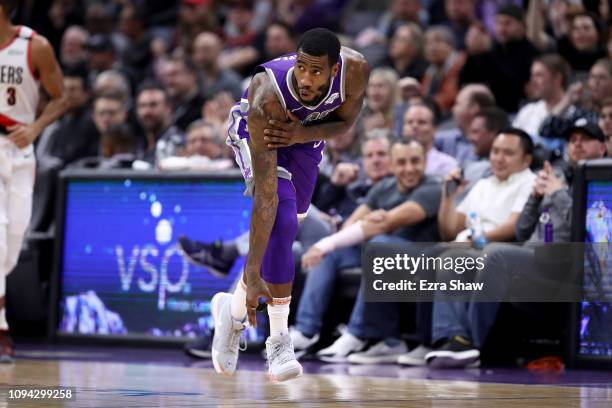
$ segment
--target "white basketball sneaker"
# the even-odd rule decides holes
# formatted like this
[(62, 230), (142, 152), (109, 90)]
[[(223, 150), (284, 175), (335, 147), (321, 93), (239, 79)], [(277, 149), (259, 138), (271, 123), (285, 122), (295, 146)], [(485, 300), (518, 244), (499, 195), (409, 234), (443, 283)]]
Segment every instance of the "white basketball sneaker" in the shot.
[(268, 337), (266, 344), (266, 350), (269, 368), (268, 373), (269, 379), (273, 382), (277, 382), (286, 381), (300, 376), (303, 372), (301, 364), (297, 361), (294, 352), (293, 343), (288, 333)]
[(240, 340), (242, 333), (246, 327), (246, 323), (237, 321), (231, 316), (231, 306), (232, 294), (226, 293), (218, 293), (211, 299), (211, 311), (215, 328), (212, 346), (212, 358), (214, 367), (217, 373), (229, 375), (233, 375), (236, 369), (239, 351), (244, 351), (246, 347), (240, 349)]

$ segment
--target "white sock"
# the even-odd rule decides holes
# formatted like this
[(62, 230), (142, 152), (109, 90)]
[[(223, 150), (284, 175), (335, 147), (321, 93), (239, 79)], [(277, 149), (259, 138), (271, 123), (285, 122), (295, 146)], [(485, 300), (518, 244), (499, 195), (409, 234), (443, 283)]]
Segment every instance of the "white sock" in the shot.
[(273, 305), (268, 307), (268, 312), (270, 324), (270, 335), (274, 336), (282, 334), (288, 334), (288, 319), (290, 310), (290, 306), (291, 296), (284, 298), (273, 298)]
[(247, 314), (246, 301), (246, 287), (244, 283), (242, 275), (241, 276), (232, 297), (231, 308), (231, 314), (234, 319), (238, 321), (242, 321), (246, 318)]
[(9, 329), (7, 320), (6, 319), (6, 309), (5, 307), (0, 310), (0, 330), (7, 330)]

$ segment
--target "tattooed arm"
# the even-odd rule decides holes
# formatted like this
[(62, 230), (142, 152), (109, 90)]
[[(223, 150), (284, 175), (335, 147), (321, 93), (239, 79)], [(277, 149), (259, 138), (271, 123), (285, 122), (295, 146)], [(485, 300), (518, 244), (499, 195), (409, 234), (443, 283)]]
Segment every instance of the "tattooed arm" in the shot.
[(261, 278), (260, 273), (261, 266), (275, 220), (278, 203), (277, 154), (276, 150), (269, 150), (264, 140), (263, 131), (268, 119), (285, 120), (285, 114), (272, 86), (265, 74), (258, 74), (253, 79), (249, 88), (249, 101), (248, 128), (250, 136), (249, 144), (255, 185), (254, 190), (250, 229), (249, 250), (245, 272), (247, 288), (247, 308), (250, 325), (256, 326), (255, 313), (259, 297), (267, 298), (267, 303), (271, 302), (272, 298), (266, 285)]

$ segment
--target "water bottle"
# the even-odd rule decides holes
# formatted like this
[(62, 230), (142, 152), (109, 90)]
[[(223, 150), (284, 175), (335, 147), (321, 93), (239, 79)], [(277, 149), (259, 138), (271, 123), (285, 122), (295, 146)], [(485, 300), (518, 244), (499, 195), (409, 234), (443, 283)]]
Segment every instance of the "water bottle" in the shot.
[(549, 210), (548, 208), (544, 208), (540, 216), (539, 220), (540, 234), (539, 234), (541, 238), (543, 234), (543, 239), (544, 243), (553, 243), (553, 225)]
[(487, 244), (487, 240), (485, 236), (484, 231), (481, 220), (477, 213), (472, 211), (468, 215), (468, 226), (471, 232), (472, 246), (477, 249), (482, 249)]

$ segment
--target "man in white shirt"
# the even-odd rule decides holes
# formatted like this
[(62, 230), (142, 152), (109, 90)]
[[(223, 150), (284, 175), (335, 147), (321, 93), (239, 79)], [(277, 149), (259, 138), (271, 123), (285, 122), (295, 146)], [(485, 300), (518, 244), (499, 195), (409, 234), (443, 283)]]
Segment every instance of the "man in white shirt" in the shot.
[(532, 85), (534, 94), (538, 100), (527, 104), (520, 109), (513, 123), (514, 127), (519, 128), (527, 132), (532, 137), (537, 138), (540, 134), (540, 128), (545, 119), (554, 111), (555, 107), (559, 106), (564, 97), (570, 73), (570, 68), (568, 64), (560, 55), (554, 54), (547, 54), (536, 59), (531, 66), (531, 76), (530, 80)]
[[(514, 229), (516, 221), (531, 191), (535, 175), (529, 168), (532, 160), (533, 143), (530, 137), (522, 129), (508, 128), (500, 132), (494, 140), (490, 155), (490, 161), (493, 175), (478, 181), (462, 202), (456, 208), (454, 198), (462, 189), (463, 185), (450, 195), (443, 195), (438, 216), (441, 237), (446, 240), (465, 241), (468, 237), (465, 229), (466, 219), (469, 213), (474, 212), (480, 217), (487, 241), (507, 241), (514, 240)], [(459, 171), (454, 171), (446, 177), (446, 185), (452, 180), (461, 181)]]
[[(534, 146), (530, 136), (524, 131), (514, 128), (508, 128), (501, 131), (495, 138), (490, 155), (491, 168), (494, 175), (479, 181), (456, 208), (454, 198), (462, 188), (462, 185), (453, 193), (443, 195), (438, 217), (440, 232), (443, 239), (459, 241), (469, 241), (473, 239), (465, 228), (467, 218), (469, 213), (475, 212), (481, 220), (485, 241), (515, 241), (515, 227), (520, 214), (532, 190), (536, 175), (529, 169)], [(467, 302), (455, 301), (436, 301), (433, 308), (432, 341), (438, 348), (424, 356), (429, 365), (437, 368), (448, 367), (467, 367), (479, 361), (481, 344), (472, 345), (473, 327), (485, 322), (469, 321), (467, 314)], [(439, 255), (442, 259), (464, 255), (474, 255), (471, 251), (461, 250), (450, 250)], [(452, 271), (445, 273), (439, 269), (437, 277), (440, 283), (459, 276)], [(458, 174), (453, 173), (446, 177), (443, 191), (447, 192), (448, 183), (457, 178)]]

